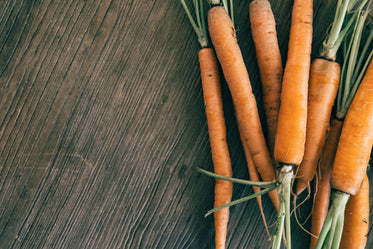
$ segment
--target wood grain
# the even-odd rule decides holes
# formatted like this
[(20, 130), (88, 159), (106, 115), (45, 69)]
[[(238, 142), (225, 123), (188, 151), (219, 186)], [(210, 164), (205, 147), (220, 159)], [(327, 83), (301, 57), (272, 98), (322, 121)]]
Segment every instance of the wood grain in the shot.
[[(198, 44), (179, 1), (111, 0), (5, 0), (0, 3), (0, 248), (213, 248), (214, 227), (212, 217), (204, 218), (204, 213), (213, 206), (213, 179), (197, 174), (196, 166), (211, 170), (212, 166), (197, 58)], [(256, 202), (252, 201), (232, 208), (227, 242), (229, 248), (269, 248), (270, 244), (264, 229)], [(239, 1), (235, 4), (237, 33), (262, 116), (263, 111), (258, 70), (249, 26), (248, 9), (249, 1)], [(244, 156), (239, 140), (228, 88), (223, 84), (223, 95), (234, 176), (248, 179)], [(281, 52), (285, 60), (292, 0), (271, 1), (277, 21)], [(330, 13), (336, 1), (315, 0), (315, 49), (333, 18)], [(303, 248), (307, 246), (309, 238), (294, 221), (294, 248)], [(263, 205), (269, 224), (274, 225), (275, 215), (269, 199), (264, 196)], [(252, 188), (234, 185), (234, 199), (250, 194)], [(300, 209), (301, 220), (305, 219), (310, 210), (310, 200)], [(372, 224), (367, 244), (373, 246)]]

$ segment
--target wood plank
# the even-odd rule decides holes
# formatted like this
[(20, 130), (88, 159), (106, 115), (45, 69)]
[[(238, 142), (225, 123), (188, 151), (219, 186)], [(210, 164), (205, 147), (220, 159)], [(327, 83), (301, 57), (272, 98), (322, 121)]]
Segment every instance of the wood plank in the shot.
[[(213, 206), (213, 180), (196, 172), (196, 166), (211, 170), (212, 166), (197, 58), (198, 44), (179, 1), (107, 0), (35, 0), (5, 0), (0, 2), (0, 248), (213, 248), (214, 228), (212, 216), (204, 218), (204, 213)], [(232, 207), (227, 244), (229, 248), (270, 248), (256, 201)], [(235, 5), (237, 34), (257, 99), (261, 116), (263, 111), (258, 70), (249, 26), (248, 9), (249, 1), (238, 1)], [(240, 143), (228, 88), (223, 84), (223, 97), (234, 176), (248, 179), (244, 156)], [(285, 61), (292, 0), (271, 1), (278, 25), (280, 48)], [(314, 52), (320, 43), (322, 36), (332, 20), (331, 11), (337, 1), (315, 0), (315, 21)], [(294, 233), (294, 248), (305, 248), (310, 237), (293, 221)], [(265, 196), (262, 201), (269, 224), (273, 225), (276, 219), (270, 200)], [(252, 188), (234, 185), (233, 199), (250, 194)], [(303, 222), (310, 211), (310, 199), (300, 209), (300, 218)], [(367, 241), (373, 246), (372, 224)]]

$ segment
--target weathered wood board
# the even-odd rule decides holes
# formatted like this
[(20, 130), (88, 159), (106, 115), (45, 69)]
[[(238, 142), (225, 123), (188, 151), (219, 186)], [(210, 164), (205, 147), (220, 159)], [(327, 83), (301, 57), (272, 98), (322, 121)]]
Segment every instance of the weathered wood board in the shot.
[[(0, 248), (214, 248), (214, 228), (212, 216), (204, 218), (204, 214), (213, 204), (213, 180), (196, 172), (196, 166), (211, 170), (212, 166), (197, 57), (199, 45), (179, 1), (149, 0), (2, 0), (0, 4)], [(251, 201), (231, 208), (227, 248), (270, 248), (256, 201)], [(237, 34), (251, 79), (261, 115), (263, 114), (259, 76), (249, 24), (248, 11), (249, 1), (235, 1), (235, 10)], [(249, 178), (235, 122), (231, 100), (227, 86), (223, 84), (223, 94), (234, 177)], [(336, 1), (314, 0), (314, 50), (315, 52), (332, 19)], [(281, 53), (286, 61), (292, 0), (273, 1), (272, 6), (276, 17)], [(309, 236), (293, 221), (294, 248), (307, 248)], [(263, 197), (264, 210), (272, 230), (276, 215), (268, 198)], [(234, 185), (233, 199), (252, 193), (252, 188)], [(299, 208), (299, 219), (305, 222), (310, 211), (311, 200)], [(373, 247), (372, 223), (370, 225), (367, 249)], [(309, 228), (309, 220), (304, 226)]]

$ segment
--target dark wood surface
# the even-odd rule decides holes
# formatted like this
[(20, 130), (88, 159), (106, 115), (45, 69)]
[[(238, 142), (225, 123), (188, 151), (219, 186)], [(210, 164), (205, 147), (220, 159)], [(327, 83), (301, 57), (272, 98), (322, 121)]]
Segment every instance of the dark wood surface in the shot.
[[(212, 215), (204, 219), (204, 214), (212, 207), (214, 180), (196, 173), (196, 166), (212, 171), (212, 166), (197, 57), (199, 46), (179, 1), (146, 0), (2, 0), (0, 4), (0, 248), (214, 248), (214, 228)], [(232, 208), (227, 241), (228, 248), (270, 248), (270, 243), (264, 229), (256, 201), (251, 201)], [(237, 34), (257, 99), (260, 115), (263, 115), (260, 84), (248, 16), (249, 1), (235, 1), (235, 10)], [(229, 91), (224, 83), (223, 91), (228, 137), (235, 178), (248, 178), (247, 168), (238, 135)], [(314, 0), (314, 49), (318, 46), (331, 21), (336, 0)], [(277, 23), (281, 52), (285, 62), (289, 30), (292, 0), (273, 0), (272, 4)], [(293, 220), (293, 248), (307, 248), (309, 237)], [(269, 199), (265, 195), (263, 199), (264, 210), (272, 231), (276, 217)], [(309, 228), (310, 199), (299, 208), (298, 218)], [(234, 199), (250, 194), (252, 188), (234, 185)], [(373, 248), (372, 222), (371, 222), (367, 248)]]

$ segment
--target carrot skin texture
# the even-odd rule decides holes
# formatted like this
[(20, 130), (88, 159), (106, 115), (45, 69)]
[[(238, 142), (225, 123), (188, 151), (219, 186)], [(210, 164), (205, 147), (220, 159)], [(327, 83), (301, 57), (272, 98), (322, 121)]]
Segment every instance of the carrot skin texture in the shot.
[[(209, 134), (213, 164), (215, 173), (223, 176), (232, 177), (232, 173), (231, 162), (226, 137), (226, 130), (220, 84), (218, 64), (214, 51), (209, 48), (205, 48), (199, 51), (199, 61), (200, 65), (203, 91)], [(222, 249), (225, 248), (227, 230), (227, 226), (229, 218), (229, 208), (227, 207), (214, 213), (215, 227), (215, 236), (216, 248)], [(216, 179), (215, 190), (215, 197), (214, 208), (230, 202), (232, 197), (232, 190), (233, 186), (232, 182), (219, 179)]]
[(308, 85), (310, 65), (310, 61), (312, 38), (313, 0), (295, 0), (293, 6), (292, 17), (289, 41), (288, 59), (285, 67), (282, 85), (281, 100), (276, 133), (274, 155), (276, 161), (288, 164), (299, 165), (303, 158), (306, 134)]
[(361, 187), (359, 191), (355, 196), (351, 196), (347, 203), (345, 213), (344, 228), (340, 245), (340, 249), (364, 249), (367, 241), (367, 236), (369, 228), (369, 180), (367, 176), (365, 176)]
[[(208, 13), (208, 23), (210, 36), (213, 44), (225, 78), (231, 93), (236, 113), (237, 122), (241, 133), (242, 143), (249, 149), (254, 163), (263, 181), (275, 181), (275, 171), (272, 165), (272, 161), (268, 151), (259, 116), (255, 97), (252, 91), (251, 85), (246, 67), (244, 63), (241, 51), (238, 45), (234, 27), (228, 14), (222, 6), (215, 6), (210, 9)], [(270, 191), (269, 195), (273, 203), (277, 202), (278, 197), (276, 191)]]
[(267, 124), (267, 140), (270, 154), (273, 156), (278, 115), (280, 104), (281, 86), (283, 71), (282, 61), (278, 43), (275, 19), (270, 4), (267, 0), (255, 0), (250, 3), (250, 19), (252, 36), (256, 50), (256, 54), (261, 78), (263, 95), (263, 101)]
[(370, 156), (373, 140), (373, 60), (371, 60), (364, 77), (358, 89), (347, 113), (342, 130), (333, 166), (331, 182), (333, 188), (349, 194), (354, 195), (358, 192), (360, 188), (365, 175)]
[[(318, 179), (317, 184), (316, 191), (313, 202), (312, 217), (311, 233), (317, 236), (320, 234), (325, 218), (326, 218), (329, 206), (331, 190), (330, 180), (331, 176), (331, 172), (336, 150), (337, 150), (338, 142), (341, 133), (343, 122), (336, 119), (332, 118), (330, 123), (330, 131), (328, 134), (325, 142), (320, 160), (319, 167), (320, 176)], [(311, 235), (310, 249), (314, 249), (318, 240)]]
[(333, 105), (337, 94), (340, 75), (340, 67), (338, 63), (322, 59), (315, 59), (311, 66), (308, 96), (307, 124), (306, 135), (305, 150), (302, 162), (298, 168), (297, 175), (297, 179), (296, 194), (300, 194), (308, 185), (315, 175), (318, 162), (322, 151), (326, 136), (327, 131), (329, 128), (329, 123)]

